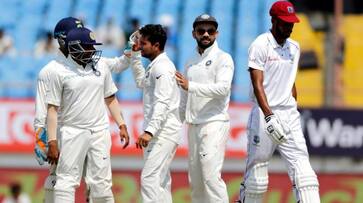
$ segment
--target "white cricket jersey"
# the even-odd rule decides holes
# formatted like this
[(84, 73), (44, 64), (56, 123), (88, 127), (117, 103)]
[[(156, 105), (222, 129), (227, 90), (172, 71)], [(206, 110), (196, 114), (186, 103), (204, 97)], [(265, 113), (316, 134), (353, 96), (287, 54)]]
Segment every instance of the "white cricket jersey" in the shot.
[(145, 71), (141, 63), (140, 57), (139, 56), (131, 58), (131, 65), (137, 86), (143, 89), (143, 97), (144, 119), (143, 130), (150, 132), (155, 136), (159, 136), (173, 141), (179, 143), (181, 138), (179, 131), (182, 125), (179, 114), (180, 96), (180, 92), (175, 79), (176, 68), (172, 62), (165, 53), (161, 53), (149, 64)]
[(99, 77), (95, 74), (90, 65), (88, 65), (84, 68), (71, 59), (67, 59), (66, 66), (60, 69), (54, 69), (51, 76), (52, 76), (46, 96), (46, 103), (61, 107), (58, 123), (61, 126), (68, 126), (96, 131), (102, 130), (109, 127), (109, 122), (104, 99), (116, 93), (117, 89), (112, 79), (110, 71), (108, 67), (109, 63), (106, 59), (101, 58), (95, 67), (100, 73)]
[[(283, 46), (279, 45), (274, 38), (271, 32), (267, 32), (257, 37), (250, 47), (249, 51), (248, 68), (257, 69), (263, 71), (264, 80), (263, 81), (264, 90), (270, 107), (292, 106), (296, 106), (296, 102), (292, 94), (292, 90), (296, 77), (300, 52), (299, 44), (289, 38), (286, 41)], [(252, 84), (250, 87), (250, 92), (251, 100), (256, 104), (258, 104), (254, 94)]]
[(199, 124), (214, 121), (225, 121), (229, 120), (228, 109), (230, 98), (232, 77), (233, 79), (234, 66), (232, 58), (229, 54), (219, 49), (217, 42), (216, 40), (213, 45), (205, 50), (203, 54), (201, 55), (197, 52), (193, 58), (188, 61), (186, 68), (186, 76), (189, 83), (188, 93), (183, 95), (181, 107), (181, 112), (185, 112), (185, 118), (188, 123), (195, 124)]
[(56, 59), (51, 61), (46, 65), (42, 68), (38, 75), (37, 82), (36, 92), (35, 105), (35, 110), (34, 129), (41, 128), (45, 128), (46, 126), (47, 108), (47, 103), (45, 102), (46, 98), (46, 90), (49, 86), (50, 74), (55, 70), (64, 68), (66, 62), (66, 58), (63, 54), (59, 54), (57, 58)]

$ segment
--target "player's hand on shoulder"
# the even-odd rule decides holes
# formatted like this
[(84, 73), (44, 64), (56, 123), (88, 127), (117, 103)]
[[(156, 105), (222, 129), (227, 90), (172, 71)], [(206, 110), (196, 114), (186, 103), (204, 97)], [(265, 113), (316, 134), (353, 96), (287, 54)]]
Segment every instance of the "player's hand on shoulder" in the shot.
[(136, 148), (142, 149), (144, 147), (145, 149), (148, 145), (153, 136), (152, 134), (148, 132), (145, 132), (141, 135), (140, 135), (136, 143)]
[(180, 72), (176, 72), (175, 75), (176, 80), (178, 85), (184, 89), (184, 90), (188, 90), (189, 86), (189, 82), (188, 81)]
[(119, 131), (120, 129), (119, 133), (121, 141), (122, 142), (124, 143), (123, 148), (124, 150), (129, 144), (129, 135), (127, 130), (127, 126), (124, 124), (123, 124), (119, 126)]
[(56, 164), (58, 163), (59, 153), (58, 147), (57, 140), (52, 140), (48, 142), (48, 149), (47, 156), (47, 160), (49, 164)]
[(285, 142), (289, 139), (290, 132), (287, 127), (288, 126), (283, 126), (283, 124), (280, 120), (277, 115), (273, 114), (272, 114), (265, 117), (265, 131), (268, 136), (277, 144), (281, 144)]

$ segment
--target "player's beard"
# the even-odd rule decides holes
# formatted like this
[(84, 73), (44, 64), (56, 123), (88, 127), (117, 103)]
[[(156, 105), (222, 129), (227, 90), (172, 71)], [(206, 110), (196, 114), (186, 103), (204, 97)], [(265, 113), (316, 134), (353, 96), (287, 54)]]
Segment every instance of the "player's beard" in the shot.
[(291, 29), (290, 31), (288, 30), (284, 30), (284, 29), (280, 27), (276, 27), (276, 32), (277, 36), (278, 36), (285, 40), (290, 37), (291, 33)]
[(141, 51), (142, 58), (143, 57), (149, 59), (151, 58), (151, 54), (144, 51)]
[[(204, 37), (199, 40), (197, 40), (198, 47), (204, 50), (208, 48), (213, 45), (213, 44), (215, 40), (213, 40), (207, 37)], [(211, 40), (210, 41), (208, 44), (204, 44), (202, 41), (205, 39)]]

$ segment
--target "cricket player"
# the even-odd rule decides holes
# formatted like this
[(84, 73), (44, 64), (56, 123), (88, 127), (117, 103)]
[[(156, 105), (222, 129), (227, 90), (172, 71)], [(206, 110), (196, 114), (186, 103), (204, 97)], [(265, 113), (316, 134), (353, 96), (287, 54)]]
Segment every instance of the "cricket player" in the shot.
[(216, 39), (218, 35), (218, 24), (215, 18), (207, 14), (204, 14), (197, 17), (194, 22), (192, 34), (198, 45), (195, 50), (195, 54), (188, 62), (186, 66), (186, 77), (179, 73), (176, 73), (176, 79), (179, 85), (185, 90), (182, 96), (181, 103), (181, 115), (184, 116), (188, 125), (189, 151), (189, 180), (191, 187), (191, 198), (193, 203), (229, 203), (226, 186), (221, 177), (221, 172), (224, 159), (225, 146), (229, 133), (230, 126), (229, 117), (227, 110), (229, 105), (234, 66), (233, 61), (230, 55), (219, 48)]
[[(46, 103), (48, 104), (47, 117), (47, 124), (48, 134), (50, 142), (55, 139), (57, 130), (57, 122), (59, 125), (59, 154), (57, 143), (49, 146), (48, 154), (47, 158), (51, 164), (58, 164), (56, 170), (56, 176), (57, 180), (54, 189), (54, 199), (55, 203), (74, 202), (74, 198), (75, 188), (79, 186), (84, 164), (87, 159), (85, 180), (90, 189), (91, 198), (94, 203), (101, 203), (115, 202), (111, 191), (112, 181), (110, 158), (111, 138), (109, 130), (109, 123), (105, 106), (105, 103), (115, 121), (121, 129), (126, 127), (120, 112), (119, 105), (115, 95), (117, 88), (113, 82), (109, 68), (109, 61), (100, 57), (102, 51), (94, 49), (94, 45), (99, 45), (102, 43), (97, 43), (93, 32), (86, 28), (80, 28), (69, 31), (65, 40), (65, 44), (71, 57), (65, 60), (65, 66), (60, 66), (52, 70), (49, 83), (46, 94)], [(129, 140), (128, 134), (120, 133), (121, 141), (124, 141), (124, 148), (128, 146)], [(59, 114), (59, 123), (57, 116), (58, 109), (60, 109)], [(117, 64), (118, 59), (114, 59), (114, 64)]]
[(175, 80), (175, 76), (176, 68), (165, 52), (164, 49), (167, 38), (165, 30), (159, 25), (148, 24), (141, 28), (139, 32), (141, 36), (139, 40), (139, 46), (142, 56), (149, 59), (151, 62), (145, 70), (141, 63), (140, 56), (133, 53), (131, 57), (131, 65), (137, 86), (143, 90), (143, 99), (144, 117), (143, 132), (139, 137), (136, 144), (137, 148), (144, 148), (144, 165), (141, 175), (141, 194), (143, 203), (172, 203), (171, 186), (170, 165), (181, 137), (179, 131), (182, 125), (179, 114), (180, 96), (180, 92)]
[[(78, 19), (71, 17), (67, 17), (60, 20), (56, 25), (54, 31), (54, 38), (58, 40), (59, 47), (60, 53), (56, 59), (50, 62), (40, 71), (38, 76), (37, 85), (35, 105), (35, 113), (34, 128), (36, 133), (36, 137), (35, 150), (36, 157), (40, 165), (42, 165), (47, 161), (48, 141), (48, 136), (46, 132), (46, 125), (47, 105), (45, 102), (46, 87), (47, 89), (49, 82), (49, 76), (52, 69), (63, 64), (65, 60), (68, 56), (68, 50), (65, 45), (65, 41), (67, 33), (72, 29), (84, 27), (83, 26), (82, 22)], [(53, 203), (53, 193), (54, 185), (56, 180), (55, 171), (56, 165), (51, 165), (50, 170), (50, 175), (46, 179), (44, 184), (45, 192), (45, 203)], [(129, 65), (129, 59), (123, 55), (116, 60), (114, 59), (106, 59), (104, 60), (109, 61), (108, 66), (112, 72), (121, 72), (126, 69)], [(126, 126), (122, 126), (119, 133), (128, 134)], [(49, 143), (52, 144), (54, 141)]]
[(249, 55), (248, 64), (251, 80), (251, 94), (254, 105), (251, 112), (247, 128), (248, 136), (248, 155), (244, 180), (241, 185), (240, 192), (240, 202), (247, 203), (261, 203), (263, 200), (263, 194), (267, 191), (268, 185), (268, 162), (276, 148), (281, 155), (288, 168), (288, 174), (293, 185), (293, 188), (297, 203), (320, 203), (318, 179), (310, 164), (308, 153), (300, 122), (300, 115), (297, 109), (297, 94), (295, 84), (295, 80), (297, 72), (300, 53), (299, 43), (289, 38), (294, 26), (299, 20), (295, 13), (293, 5), (287, 1), (277, 1), (272, 6), (270, 11), (272, 26), (271, 30), (257, 37), (251, 45), (249, 49)]
[[(65, 60), (68, 56), (68, 51), (65, 45), (65, 39), (67, 34), (70, 30), (83, 27), (83, 25), (80, 20), (72, 17), (67, 17), (60, 20), (56, 25), (54, 31), (54, 38), (58, 40), (59, 48), (60, 52), (56, 59), (51, 61), (45, 66), (41, 70), (38, 75), (36, 92), (35, 107), (35, 113), (34, 128), (36, 133), (35, 137), (36, 137), (35, 149), (34, 150), (38, 161), (41, 166), (47, 161), (48, 137), (46, 130), (46, 125), (47, 105), (45, 102), (46, 92), (49, 82), (50, 73), (59, 66), (65, 66)], [(50, 173), (46, 180), (44, 184), (45, 194), (44, 203), (53, 203), (53, 192), (55, 181), (55, 171), (56, 165), (50, 165)], [(50, 145), (54, 144), (55, 140), (49, 143)]]

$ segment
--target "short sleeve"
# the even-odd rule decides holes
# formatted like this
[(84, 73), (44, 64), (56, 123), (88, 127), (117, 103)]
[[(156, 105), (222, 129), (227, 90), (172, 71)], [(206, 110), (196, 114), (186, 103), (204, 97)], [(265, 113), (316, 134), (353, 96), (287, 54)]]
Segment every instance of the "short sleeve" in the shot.
[(253, 43), (252, 43), (249, 49), (248, 58), (248, 68), (251, 68), (260, 70), (264, 71), (264, 67), (266, 62), (266, 56), (265, 52), (266, 48), (255, 42)]
[(47, 88), (46, 89), (46, 102), (47, 104), (51, 104), (56, 106), (60, 106), (61, 101), (62, 97), (63, 84), (62, 81), (60, 74), (59, 74), (56, 72), (52, 72), (49, 74), (49, 78), (48, 83), (49, 87)]
[(111, 96), (117, 92), (117, 88), (113, 81), (112, 76), (109, 69), (107, 68), (105, 68), (105, 73), (104, 90), (104, 98), (106, 98), (110, 96)]

